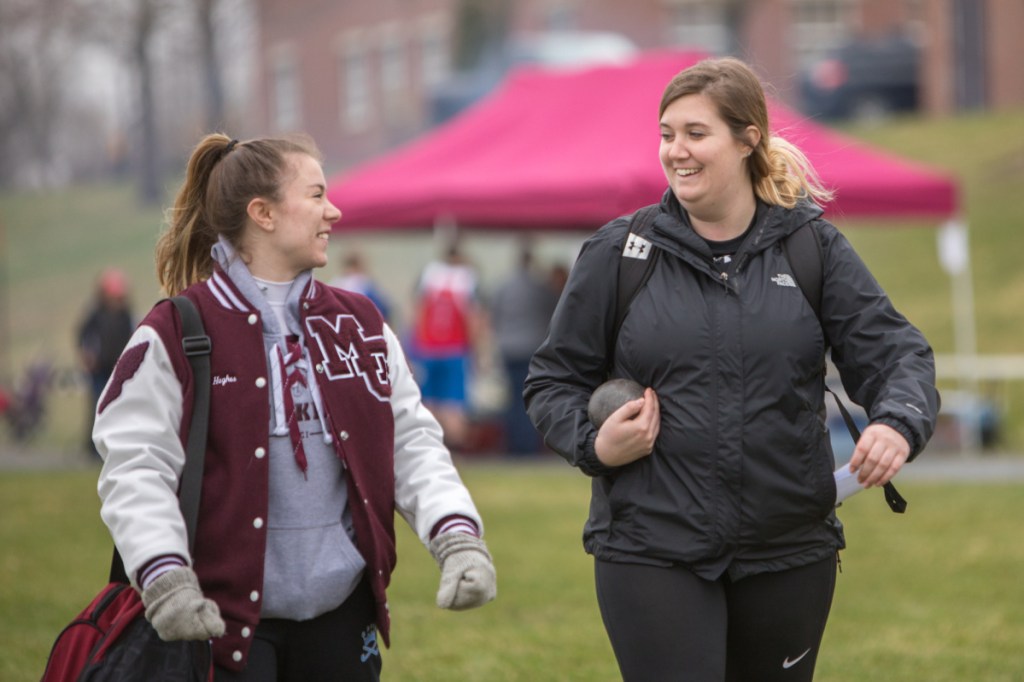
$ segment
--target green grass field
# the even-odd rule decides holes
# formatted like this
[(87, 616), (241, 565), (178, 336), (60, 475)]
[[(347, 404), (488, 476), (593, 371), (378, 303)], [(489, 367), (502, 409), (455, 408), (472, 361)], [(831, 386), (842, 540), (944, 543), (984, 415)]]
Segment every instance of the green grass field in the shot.
[[(1019, 484), (982, 485), (917, 483), (900, 485), (912, 506), (904, 517), (890, 513), (876, 490), (851, 498), (841, 510), (849, 546), (842, 554), (843, 568), (815, 679), (824, 682), (902, 681), (907, 682), (1013, 682), (1024, 679), (1024, 580), (1024, 545), (1018, 542), (1024, 490)], [(462, 460), (459, 467), (482, 512), (499, 579), (499, 599), (479, 610), (459, 613), (443, 612), (433, 605), (438, 575), (436, 565), (405, 525), (399, 520), (399, 564), (390, 592), (393, 629), (392, 649), (384, 651), (384, 679), (408, 682), (612, 681), (619, 678), (593, 596), (592, 564), (579, 544), (589, 496), (588, 479), (553, 458), (551, 462), (525, 464)], [(8, 682), (39, 680), (53, 638), (105, 582), (111, 543), (99, 519), (94, 469), (80, 472), (0, 473), (0, 548), (0, 680)]]

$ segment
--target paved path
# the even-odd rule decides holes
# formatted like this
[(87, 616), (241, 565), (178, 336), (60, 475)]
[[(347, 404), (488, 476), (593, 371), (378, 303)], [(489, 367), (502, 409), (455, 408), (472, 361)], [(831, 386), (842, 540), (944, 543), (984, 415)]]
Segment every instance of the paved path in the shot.
[(975, 482), (1024, 482), (1024, 455), (994, 454), (949, 454), (945, 453), (932, 455), (926, 453), (901, 471), (896, 479), (906, 481), (952, 481)]

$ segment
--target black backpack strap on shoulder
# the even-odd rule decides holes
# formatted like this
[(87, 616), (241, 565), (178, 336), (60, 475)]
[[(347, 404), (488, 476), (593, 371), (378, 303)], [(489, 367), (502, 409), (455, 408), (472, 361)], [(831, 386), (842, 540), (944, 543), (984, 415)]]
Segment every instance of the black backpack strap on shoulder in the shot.
[(211, 380), (210, 355), (212, 348), (211, 340), (206, 334), (200, 314), (192, 302), (184, 296), (171, 297), (182, 319), (182, 346), (192, 368), (194, 389), (192, 417), (186, 448), (186, 460), (179, 489), (179, 502), (188, 533), (190, 552), (194, 546), (198, 515), (207, 438)]
[[(206, 335), (200, 314), (193, 303), (183, 295), (170, 298), (176, 307), (182, 320), (182, 346), (192, 368), (194, 389), (192, 417), (186, 448), (186, 459), (179, 488), (179, 505), (186, 525), (190, 552), (194, 549), (208, 428), (211, 379), (210, 356), (212, 345), (210, 338)], [(110, 582), (129, 582), (121, 557), (115, 548), (110, 573)]]
[[(807, 222), (783, 240), (782, 246), (797, 283), (814, 312), (820, 323), (822, 318), (821, 311), (823, 288), (824, 253), (819, 239), (811, 223)], [(907, 507), (907, 502), (899, 493), (893, 483), (889, 482), (883, 486), (886, 502), (894, 513), (904, 513)], [(826, 386), (826, 390), (832, 394), (855, 445), (859, 440), (861, 435), (847, 409), (837, 394)]]
[(819, 321), (821, 320), (821, 311), (824, 255), (820, 241), (810, 222), (804, 224), (782, 241), (782, 246), (797, 283)]
[(612, 331), (608, 343), (607, 363), (610, 370), (620, 328), (633, 300), (648, 280), (661, 253), (648, 238), (655, 218), (660, 212), (660, 205), (654, 204), (637, 210), (631, 218), (628, 233), (625, 240), (618, 267), (615, 314)]

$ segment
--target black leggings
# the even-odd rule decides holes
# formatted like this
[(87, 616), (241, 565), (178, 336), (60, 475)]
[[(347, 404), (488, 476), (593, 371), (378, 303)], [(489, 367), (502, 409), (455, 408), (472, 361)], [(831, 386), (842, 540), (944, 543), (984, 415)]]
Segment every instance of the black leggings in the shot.
[(760, 574), (736, 581), (724, 577), (716, 581), (703, 580), (685, 568), (595, 561), (596, 592), (603, 620), (625, 682), (685, 681), (690, 682), (809, 682), (813, 677), (815, 663), (833, 597), (837, 560), (835, 556), (817, 563), (784, 571)]
[(339, 608), (307, 621), (296, 621), (280, 619), (264, 619), (257, 625), (246, 668), (237, 674), (218, 667), (215, 671), (215, 682), (294, 682), (310, 680), (357, 682), (378, 682), (382, 665), (374, 624), (375, 608), (371, 589), (365, 579)]

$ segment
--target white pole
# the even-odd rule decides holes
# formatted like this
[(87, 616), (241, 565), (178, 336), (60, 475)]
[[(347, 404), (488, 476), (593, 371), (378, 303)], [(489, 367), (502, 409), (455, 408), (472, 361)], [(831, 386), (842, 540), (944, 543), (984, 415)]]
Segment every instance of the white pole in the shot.
[[(969, 407), (971, 402), (980, 398), (977, 375), (975, 370), (977, 354), (975, 315), (968, 232), (967, 224), (957, 218), (944, 223), (938, 234), (940, 262), (951, 276), (955, 355), (957, 360), (960, 389), (965, 395)], [(978, 453), (981, 446), (980, 420), (962, 420), (958, 426), (962, 453)]]

